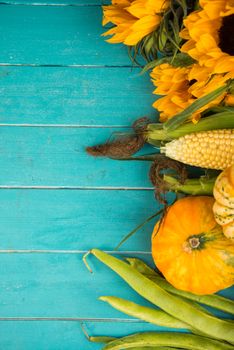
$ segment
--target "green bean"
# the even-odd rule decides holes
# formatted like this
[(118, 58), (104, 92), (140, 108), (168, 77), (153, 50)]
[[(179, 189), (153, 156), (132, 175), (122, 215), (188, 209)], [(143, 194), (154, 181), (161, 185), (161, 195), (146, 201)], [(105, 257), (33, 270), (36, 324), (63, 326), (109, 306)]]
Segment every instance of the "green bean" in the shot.
[(156, 272), (143, 262), (142, 260), (134, 258), (129, 258), (125, 260), (127, 260), (130, 264), (132, 266), (136, 269), (154, 282), (159, 286), (169, 292), (187, 299), (192, 300), (228, 313), (234, 314), (234, 301), (218, 295), (198, 295), (185, 291), (179, 290), (174, 287)]
[[(161, 347), (155, 346), (149, 346), (145, 347), (134, 347), (134, 350), (183, 350), (182, 348), (178, 349), (180, 348), (168, 347), (166, 347), (162, 346), (164, 347), (159, 346)], [(127, 348), (121, 348), (124, 350)]]
[[(158, 347), (152, 346), (154, 347), (148, 346), (146, 347), (134, 347), (134, 350), (182, 350), (180, 349), (177, 348), (177, 349), (173, 347), (174, 348), (170, 347)], [(125, 350), (125, 348), (122, 349)]]
[(159, 276), (159, 275), (155, 270), (150, 267), (144, 262), (141, 260), (137, 258), (125, 258), (125, 259), (130, 265), (136, 269), (141, 273), (148, 276), (148, 275), (151, 276)]
[[(108, 343), (114, 340), (116, 340), (119, 338), (104, 336), (91, 337), (93, 336), (89, 337), (89, 341), (97, 343)], [(154, 347), (148, 346), (150, 347), (135, 347), (134, 350), (148, 350), (146, 349), (155, 350), (181, 350), (181, 347), (180, 349), (172, 347), (158, 347), (152, 346)]]
[(140, 346), (148, 347), (152, 347), (163, 346), (170, 347), (170, 346), (184, 349), (199, 350), (234, 350), (232, 345), (208, 338), (190, 334), (178, 333), (170, 332), (160, 333), (148, 332), (146, 333), (140, 333), (121, 338), (113, 341), (104, 346), (102, 350), (110, 350), (131, 349), (135, 349)]
[[(161, 310), (156, 310), (148, 307), (144, 307), (129, 301), (120, 298), (114, 297), (99, 297), (100, 300), (108, 302), (111, 306), (124, 313), (129, 315), (140, 319), (155, 325), (163, 326), (173, 328), (182, 328), (190, 330), (192, 333), (204, 336), (204, 333), (194, 330), (189, 325), (182, 322), (166, 313)], [(159, 275), (152, 269), (141, 260), (136, 258), (125, 258), (129, 263), (137, 268), (139, 272), (144, 272), (151, 275), (155, 274), (155, 276)], [(190, 303), (204, 312), (211, 314), (204, 308), (195, 302), (190, 301), (190, 300), (185, 298), (185, 301)]]
[[(145, 347), (134, 347), (134, 350), (183, 350), (182, 348), (178, 349), (180, 348), (168, 347), (166, 347), (162, 346), (164, 347), (159, 346), (161, 347), (155, 346), (149, 346)], [(124, 348), (123, 350), (125, 350)]]
[(180, 290), (178, 290), (172, 286), (163, 278), (159, 276), (152, 277), (152, 281), (162, 288), (172, 293), (175, 295), (185, 298), (186, 300), (190, 300), (199, 303), (218, 309), (224, 312), (228, 312), (229, 313), (234, 314), (234, 303), (233, 301), (223, 297), (216, 295), (198, 295)]
[(101, 343), (107, 343), (111, 341), (116, 340), (116, 338), (114, 337), (103, 336), (99, 336), (93, 337), (94, 336), (89, 336), (88, 339), (90, 342)]
[(174, 328), (183, 329), (191, 329), (191, 327), (185, 323), (171, 316), (162, 310), (158, 310), (144, 306), (139, 305), (130, 301), (121, 298), (110, 296), (103, 296), (99, 298), (99, 299), (108, 303), (113, 307), (118, 310), (130, 316), (132, 316), (153, 324), (158, 326)]
[(128, 264), (108, 254), (97, 249), (94, 249), (90, 251), (94, 256), (114, 271), (121, 277), (138, 293), (146, 299), (156, 305), (169, 314), (188, 324), (193, 328), (212, 337), (218, 337), (218, 338), (234, 344), (234, 334), (232, 325), (225, 321), (204, 313), (181, 299), (169, 293), (157, 285)]

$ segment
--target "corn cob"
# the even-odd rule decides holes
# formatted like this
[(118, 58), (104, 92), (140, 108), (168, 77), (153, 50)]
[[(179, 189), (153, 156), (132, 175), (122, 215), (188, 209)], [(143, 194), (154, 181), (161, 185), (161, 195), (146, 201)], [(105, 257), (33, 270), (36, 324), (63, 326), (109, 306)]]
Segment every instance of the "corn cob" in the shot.
[(233, 164), (234, 164), (234, 129), (220, 129), (218, 130), (212, 130), (189, 134), (167, 143), (164, 147), (161, 147), (161, 152), (166, 154), (168, 157), (189, 165), (205, 168), (209, 168), (213, 169), (222, 170)]

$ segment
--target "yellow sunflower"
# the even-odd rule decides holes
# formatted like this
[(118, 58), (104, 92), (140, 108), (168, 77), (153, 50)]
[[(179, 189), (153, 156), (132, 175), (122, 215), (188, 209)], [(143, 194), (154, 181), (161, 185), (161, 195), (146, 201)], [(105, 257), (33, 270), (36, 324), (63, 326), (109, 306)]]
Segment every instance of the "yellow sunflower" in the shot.
[(234, 70), (234, 38), (233, 34), (234, 24), (234, 0), (200, 0), (201, 10), (193, 12), (184, 20), (185, 29), (182, 30), (181, 37), (188, 41), (182, 46), (181, 51), (189, 54), (193, 58), (198, 61), (199, 65), (211, 68), (214, 74), (219, 73), (225, 73)]
[(168, 8), (171, 0), (112, 0), (112, 5), (107, 6), (103, 6), (103, 26), (111, 22), (115, 26), (103, 34), (103, 36), (113, 36), (107, 40), (110, 43), (123, 43), (129, 46), (135, 46), (142, 38), (151, 33), (157, 28), (161, 20), (163, 11)]
[[(199, 64), (194, 64), (188, 67), (174, 67), (167, 63), (158, 66), (153, 69), (151, 76), (153, 83), (156, 87), (154, 93), (162, 96), (154, 102), (153, 107), (159, 111), (160, 115), (160, 121), (164, 122), (174, 116), (178, 113), (181, 112), (190, 105), (197, 99), (204, 96), (218, 88), (225, 85), (228, 80), (234, 78), (234, 73), (230, 72), (225, 74), (213, 74), (212, 70), (203, 66), (202, 68)], [(218, 106), (221, 102), (230, 105), (234, 105), (234, 96), (225, 92), (224, 93), (195, 112), (191, 117), (192, 121), (195, 123), (199, 120), (203, 111), (214, 106)]]
[(157, 109), (160, 113), (160, 121), (164, 122), (178, 113), (189, 105), (189, 98), (190, 96), (188, 92), (189, 86), (189, 82), (188, 78), (189, 68), (184, 67), (178, 68), (174, 67), (167, 63), (155, 67), (151, 73), (152, 82), (156, 87), (153, 93), (159, 95), (165, 95), (154, 102), (153, 107)]
[[(224, 74), (213, 74), (212, 70), (205, 67), (202, 67), (198, 64), (194, 64), (189, 72), (188, 77), (190, 84), (189, 91), (193, 98), (199, 98), (211, 92), (220, 87), (224, 86), (229, 79), (234, 79), (234, 71)], [(208, 107), (217, 106), (222, 100), (225, 104), (230, 105), (234, 96), (229, 93), (225, 92), (214, 100), (210, 102)], [(204, 107), (207, 108), (207, 106)]]

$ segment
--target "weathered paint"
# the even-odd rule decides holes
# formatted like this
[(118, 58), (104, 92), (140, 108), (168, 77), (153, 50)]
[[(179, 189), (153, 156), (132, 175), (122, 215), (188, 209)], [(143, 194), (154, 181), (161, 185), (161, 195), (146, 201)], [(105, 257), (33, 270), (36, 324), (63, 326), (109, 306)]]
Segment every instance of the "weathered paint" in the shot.
[[(89, 259), (94, 274), (89, 274), (82, 261), (83, 253), (94, 246), (102, 249), (113, 250), (123, 236), (159, 209), (159, 204), (155, 202), (148, 176), (149, 163), (132, 163), (90, 158), (84, 152), (85, 146), (104, 141), (112, 132), (125, 131), (135, 118), (145, 115), (155, 118), (156, 114), (151, 105), (155, 98), (151, 93), (153, 89), (148, 76), (139, 76), (139, 68), (132, 68), (125, 49), (120, 45), (108, 45), (100, 35), (104, 30), (101, 26), (101, 0), (61, 0), (4, 0), (0, 6), (0, 29), (2, 34), (0, 44), (0, 246), (0, 292), (0, 348), (4, 350), (46, 350), (101, 349), (100, 345), (88, 343), (80, 326), (82, 322), (90, 335), (126, 335), (130, 333), (160, 329), (132, 319), (97, 300), (98, 296), (111, 294), (131, 299), (143, 304), (148, 304), (133, 292), (124, 282), (95, 259)], [(121, 254), (138, 256), (150, 262), (150, 236), (154, 222), (150, 222), (121, 248)], [(227, 296), (231, 297), (231, 289), (222, 292)]]

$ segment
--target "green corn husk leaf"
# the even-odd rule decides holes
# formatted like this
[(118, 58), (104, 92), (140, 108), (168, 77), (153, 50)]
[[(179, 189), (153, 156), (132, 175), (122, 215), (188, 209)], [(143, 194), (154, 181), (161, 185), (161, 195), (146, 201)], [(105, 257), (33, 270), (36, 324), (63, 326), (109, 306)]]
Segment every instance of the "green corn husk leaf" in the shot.
[(147, 142), (157, 147), (158, 147), (160, 141), (170, 141), (174, 139), (178, 138), (187, 134), (204, 131), (222, 129), (234, 129), (234, 111), (226, 111), (224, 112), (218, 113), (205, 117), (201, 118), (199, 122), (195, 124), (191, 122), (187, 122), (181, 125), (174, 129), (165, 129), (163, 123), (154, 123), (148, 124), (146, 133), (145, 134)]
[(175, 177), (167, 175), (164, 175), (163, 178), (164, 184), (168, 191), (171, 191), (183, 193), (189, 195), (213, 195), (213, 190), (216, 179), (216, 177), (211, 178), (203, 177), (191, 179), (186, 179), (183, 184), (178, 181)]
[[(156, 153), (149, 153), (151, 154), (146, 154), (137, 156), (133, 156), (125, 158), (121, 158), (120, 161), (137, 161), (135, 160), (140, 161), (153, 161), (158, 159), (158, 157), (162, 154)], [(161, 141), (160, 144), (161, 146)], [(159, 147), (160, 149), (160, 146)]]
[(185, 122), (190, 118), (192, 114), (196, 112), (201, 108), (206, 105), (210, 102), (214, 100), (232, 87), (233, 82), (232, 81), (228, 81), (224, 86), (220, 87), (195, 101), (188, 107), (187, 108), (164, 123), (163, 127), (167, 130), (174, 130)]
[(210, 116), (218, 113), (227, 112), (233, 112), (234, 114), (234, 107), (226, 105), (220, 105), (218, 106), (212, 107), (207, 109), (203, 112), (202, 113), (202, 117)]

